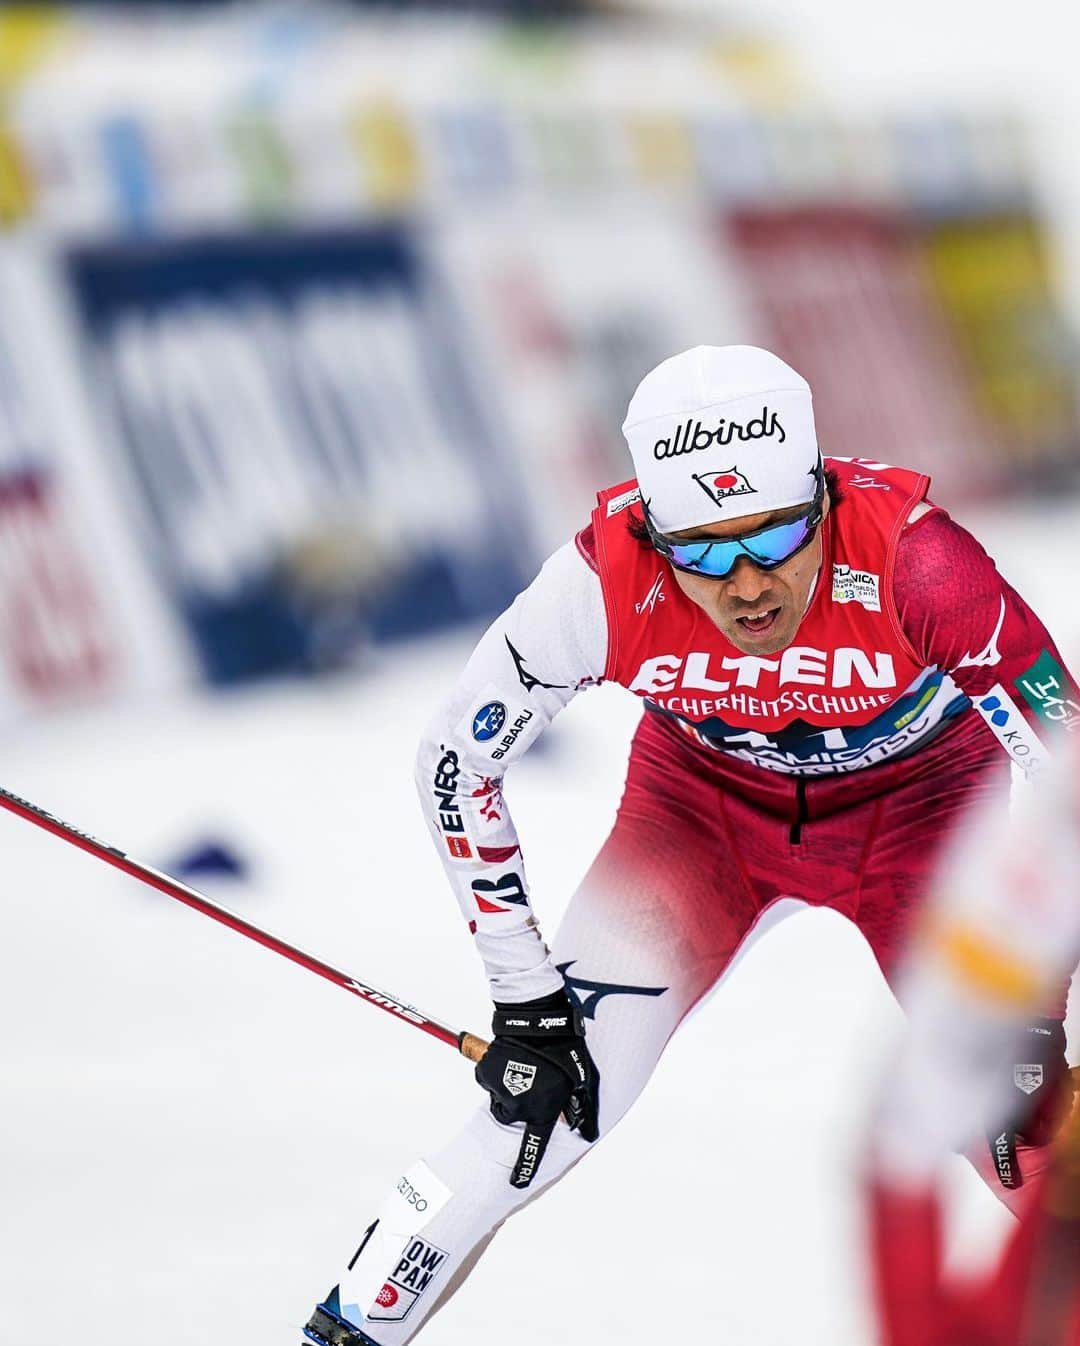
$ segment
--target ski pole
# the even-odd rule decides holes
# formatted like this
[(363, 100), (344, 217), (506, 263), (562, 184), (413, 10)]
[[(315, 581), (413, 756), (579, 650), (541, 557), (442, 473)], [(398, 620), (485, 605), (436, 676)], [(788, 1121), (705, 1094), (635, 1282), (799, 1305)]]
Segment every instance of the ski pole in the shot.
[(457, 1031), (406, 1003), (345, 973), (276, 935), (254, 924), (173, 877), (135, 860), (117, 848), (100, 841), (50, 814), (39, 807), (0, 787), (0, 807), (46, 830), (131, 876), (307, 969), (404, 1022), (455, 1048), (470, 1061), (478, 1062), (489, 1046), (483, 1039), (464, 1031)]

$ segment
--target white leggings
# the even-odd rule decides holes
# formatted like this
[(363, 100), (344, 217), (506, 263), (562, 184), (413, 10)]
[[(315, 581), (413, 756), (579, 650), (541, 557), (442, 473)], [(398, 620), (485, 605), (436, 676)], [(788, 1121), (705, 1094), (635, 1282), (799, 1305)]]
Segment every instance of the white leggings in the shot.
[[(497, 1124), (486, 1105), (479, 1108), (446, 1146), (412, 1167), (395, 1186), (369, 1236), (340, 1282), (340, 1311), (380, 1346), (410, 1342), (436, 1307), (441, 1307), (468, 1275), (498, 1228), (510, 1215), (562, 1177), (591, 1147), (562, 1123), (557, 1126), (533, 1184), (526, 1190), (512, 1188), (508, 1178), (520, 1147), (522, 1127)], [(765, 931), (805, 905), (788, 897), (769, 904), (735, 948), (701, 949), (700, 928), (690, 937), (683, 921), (669, 920), (669, 907), (657, 893), (616, 896), (595, 881), (585, 883), (573, 899), (552, 948), (557, 965), (571, 964), (564, 973), (586, 1016), (587, 1043), (600, 1074), (599, 1115), (600, 1141), (612, 1130), (645, 1086), (667, 1043), (684, 1018)]]

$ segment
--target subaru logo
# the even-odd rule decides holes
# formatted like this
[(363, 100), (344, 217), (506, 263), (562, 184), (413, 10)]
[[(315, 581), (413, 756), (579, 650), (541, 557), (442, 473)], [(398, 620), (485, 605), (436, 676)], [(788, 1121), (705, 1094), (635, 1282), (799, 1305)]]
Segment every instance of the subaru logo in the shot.
[(493, 701), (482, 706), (473, 717), (472, 726), (472, 736), (476, 741), (485, 742), (495, 737), (502, 729), (507, 719), (507, 711), (504, 703)]

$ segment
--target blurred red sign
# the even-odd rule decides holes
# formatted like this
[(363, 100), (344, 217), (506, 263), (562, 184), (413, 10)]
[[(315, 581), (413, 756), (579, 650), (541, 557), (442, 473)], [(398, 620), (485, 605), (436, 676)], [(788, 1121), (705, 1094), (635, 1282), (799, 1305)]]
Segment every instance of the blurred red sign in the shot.
[(112, 672), (111, 644), (99, 600), (61, 514), (47, 475), (29, 468), (0, 479), (0, 653), (18, 690), (39, 703), (101, 690)]
[(986, 493), (997, 484), (999, 456), (995, 432), (978, 414), (967, 373), (924, 272), (916, 234), (898, 217), (884, 210), (817, 208), (742, 211), (722, 221), (725, 242), (734, 252), (750, 304), (756, 311), (762, 342), (791, 363), (812, 385), (819, 438), (823, 451), (834, 456), (871, 457), (932, 473), (935, 497), (944, 503)]

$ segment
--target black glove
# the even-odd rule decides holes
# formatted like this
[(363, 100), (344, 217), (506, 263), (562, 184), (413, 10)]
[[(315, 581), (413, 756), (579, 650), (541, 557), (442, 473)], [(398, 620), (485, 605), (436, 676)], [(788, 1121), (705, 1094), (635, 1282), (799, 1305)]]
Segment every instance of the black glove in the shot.
[(510, 1178), (512, 1187), (527, 1188), (535, 1175), (559, 1116), (564, 1113), (570, 1129), (578, 1129), (585, 1140), (594, 1142), (598, 1134), (597, 1118), (599, 1075), (585, 1044), (582, 1014), (572, 1006), (564, 990), (520, 1005), (496, 1004), (492, 1026), (495, 1038), (474, 1071), (477, 1081), (491, 1096), (491, 1112), (503, 1124), (525, 1123), (521, 1147)]
[(1006, 1066), (1011, 1075), (1012, 1099), (1008, 1123), (991, 1134), (990, 1140), (999, 1179), (1006, 1188), (1020, 1187), (1023, 1182), (1016, 1156), (1017, 1141), (1034, 1146), (1045, 1146), (1052, 1139), (1060, 1113), (1065, 1104), (1062, 1088), (1072, 1088), (1065, 1053), (1065, 1031), (1061, 1021), (1043, 1018), (1033, 1021), (1018, 1042), (1018, 1048)]

